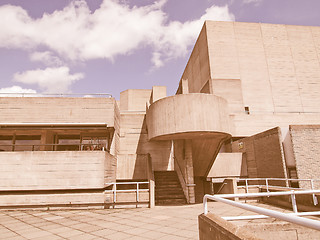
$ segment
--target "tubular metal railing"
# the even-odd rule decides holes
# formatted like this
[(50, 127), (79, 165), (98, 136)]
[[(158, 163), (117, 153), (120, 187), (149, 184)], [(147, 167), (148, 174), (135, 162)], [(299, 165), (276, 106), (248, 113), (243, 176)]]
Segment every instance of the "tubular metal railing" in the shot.
[[(204, 215), (208, 214), (208, 199), (221, 202), (237, 207), (263, 215), (237, 216), (227, 217), (223, 217), (223, 219), (228, 220), (236, 220), (255, 219), (272, 217), (296, 224), (302, 225), (302, 226), (318, 230), (320, 231), (320, 221), (315, 220), (302, 217), (298, 216), (303, 216), (320, 215), (320, 211), (308, 212), (298, 212), (296, 201), (296, 195), (307, 194), (320, 194), (320, 190), (305, 190), (297, 191), (291, 190), (293, 191), (275, 192), (246, 193), (242, 194), (229, 194), (209, 195), (205, 195), (203, 199)], [(246, 198), (261, 197), (280, 196), (284, 195), (291, 195), (292, 205), (293, 209), (293, 213), (284, 213), (277, 211), (251, 205), (227, 199), (228, 198)]]
[[(301, 188), (297, 188), (289, 187), (289, 182), (309, 182), (310, 184), (310, 190), (314, 190), (315, 189), (314, 184), (316, 182), (320, 182), (320, 179), (297, 179), (277, 178), (245, 178), (243, 179), (239, 179), (236, 181), (241, 182), (245, 182), (245, 186), (244, 186), (246, 193), (249, 193), (249, 188), (252, 187), (258, 187), (260, 188), (265, 187), (266, 191), (269, 192), (271, 188), (275, 188), (287, 190), (291, 190), (296, 189), (294, 190), (300, 189), (301, 191)], [(286, 184), (286, 186), (271, 185), (269, 181), (276, 181), (283, 182), (283, 180)], [(248, 181), (252, 181), (265, 182), (265, 185), (261, 184), (256, 184), (250, 185)], [(314, 194), (311, 195), (313, 195), (313, 199), (314, 205), (318, 205), (318, 201)], [(240, 187), (242, 186), (238, 186), (238, 188)]]
[[(148, 181), (143, 181), (145, 182), (121, 182), (105, 183), (108, 185), (112, 185), (113, 187), (113, 188), (109, 190), (105, 190), (105, 192), (108, 192), (113, 194), (113, 204), (116, 204), (117, 202), (117, 193), (128, 193), (132, 192), (136, 193), (136, 200), (135, 198), (137, 205), (140, 201), (141, 202), (139, 198), (139, 193), (144, 192), (150, 192), (150, 186)], [(136, 188), (128, 189), (119, 189), (118, 190), (117, 185), (134, 185), (135, 187)], [(148, 188), (140, 188), (140, 185), (143, 185), (141, 184), (148, 185)], [(150, 202), (150, 199), (149, 200)]]
[[(0, 151), (11, 151), (9, 152), (16, 151), (62, 151), (66, 150), (66, 151), (70, 150), (75, 151), (107, 151), (107, 149), (101, 144), (81, 143), (83, 144), (12, 144), (0, 145)], [(1, 148), (7, 148), (10, 147), (10, 150), (5, 150)], [(43, 146), (45, 150), (41, 149)]]
[[(184, 190), (184, 193), (185, 197), (189, 203), (189, 192), (191, 187), (195, 187), (197, 185), (195, 184), (186, 183), (185, 176), (183, 173), (182, 169), (178, 160), (176, 157), (174, 157), (174, 161), (175, 167), (178, 166), (175, 169), (177, 173), (180, 183), (182, 186)], [(186, 193), (185, 191), (186, 189)]]
[(7, 93), (1, 92), (0, 95), (0, 97), (4, 97), (2, 96), (9, 97), (106, 97), (111, 98), (112, 96), (111, 94), (105, 93)]

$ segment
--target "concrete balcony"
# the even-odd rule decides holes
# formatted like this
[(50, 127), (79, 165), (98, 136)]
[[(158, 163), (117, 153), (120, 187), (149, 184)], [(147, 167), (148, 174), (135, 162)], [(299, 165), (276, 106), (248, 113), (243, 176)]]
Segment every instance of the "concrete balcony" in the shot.
[(151, 104), (147, 112), (146, 118), (147, 122), (149, 140), (164, 140), (183, 139), (206, 138), (224, 138), (230, 135), (230, 125), (228, 112), (227, 101), (220, 97), (209, 94), (194, 93), (190, 94), (181, 94), (161, 99)]
[[(176, 143), (175, 152), (175, 161), (181, 162), (181, 165), (186, 166), (185, 164), (188, 152), (191, 152), (190, 157), (193, 167), (194, 176), (205, 177), (207, 176), (223, 142), (231, 137), (230, 124), (228, 110), (228, 105), (226, 100), (220, 97), (210, 94), (193, 93), (191, 94), (181, 94), (161, 99), (151, 104), (147, 112), (146, 117), (149, 140), (163, 140), (188, 141), (190, 144), (182, 144)], [(184, 153), (179, 154), (180, 150)]]

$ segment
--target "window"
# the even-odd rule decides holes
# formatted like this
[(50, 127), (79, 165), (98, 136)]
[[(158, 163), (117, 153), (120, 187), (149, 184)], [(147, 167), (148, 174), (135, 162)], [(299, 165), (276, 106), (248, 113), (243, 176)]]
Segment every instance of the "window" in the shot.
[(13, 141), (13, 136), (11, 135), (0, 135), (0, 151), (12, 151), (13, 145), (12, 147)]
[(41, 140), (41, 136), (39, 135), (17, 135), (15, 136), (14, 145), (14, 151), (39, 151), (40, 149)]
[(82, 150), (87, 151), (92, 150), (90, 151), (97, 150), (108, 150), (108, 141), (107, 137), (103, 137), (85, 136), (83, 137), (82, 138)]
[(58, 135), (58, 145), (56, 150), (59, 151), (79, 151), (80, 149), (80, 135)]

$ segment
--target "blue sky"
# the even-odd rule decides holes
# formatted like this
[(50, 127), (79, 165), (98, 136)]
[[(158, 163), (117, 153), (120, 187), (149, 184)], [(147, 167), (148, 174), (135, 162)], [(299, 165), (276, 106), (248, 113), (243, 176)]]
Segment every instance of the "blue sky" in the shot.
[(167, 85), (168, 95), (174, 94), (194, 44), (203, 24), (204, 20), (213, 20), (270, 23), (320, 26), (320, 0), (314, 0), (191, 0), (161, 0), (157, 1), (143, 0), (126, 0), (121, 1), (113, 0), (57, 0), (53, 1), (33, 0), (12, 0), (8, 1), (0, 0), (0, 15), (2, 20), (0, 24), (0, 92), (74, 93), (109, 93), (118, 99), (120, 92), (130, 88), (150, 88), (154, 85)]

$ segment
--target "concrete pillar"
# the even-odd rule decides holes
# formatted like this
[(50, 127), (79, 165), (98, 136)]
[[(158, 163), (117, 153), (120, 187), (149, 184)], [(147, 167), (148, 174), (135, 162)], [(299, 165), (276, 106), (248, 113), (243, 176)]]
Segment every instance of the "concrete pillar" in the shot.
[[(227, 194), (236, 194), (238, 193), (237, 188), (237, 179), (235, 178), (228, 178), (224, 180), (224, 183), (226, 183), (225, 187), (220, 192), (220, 193)], [(233, 198), (233, 200), (237, 201), (240, 199), (238, 198)]]
[(189, 93), (188, 80), (189, 79), (182, 79), (181, 83), (182, 89), (182, 94), (188, 94)]
[(195, 190), (194, 179), (193, 168), (192, 149), (192, 140), (188, 139), (189, 140), (185, 140), (185, 153), (186, 171), (186, 183), (188, 190), (188, 202), (191, 203), (195, 203)]
[(152, 89), (150, 104), (151, 104), (160, 99), (167, 97), (166, 86), (153, 86)]
[(154, 180), (150, 179), (149, 182), (149, 208), (153, 208), (155, 205), (155, 184)]

